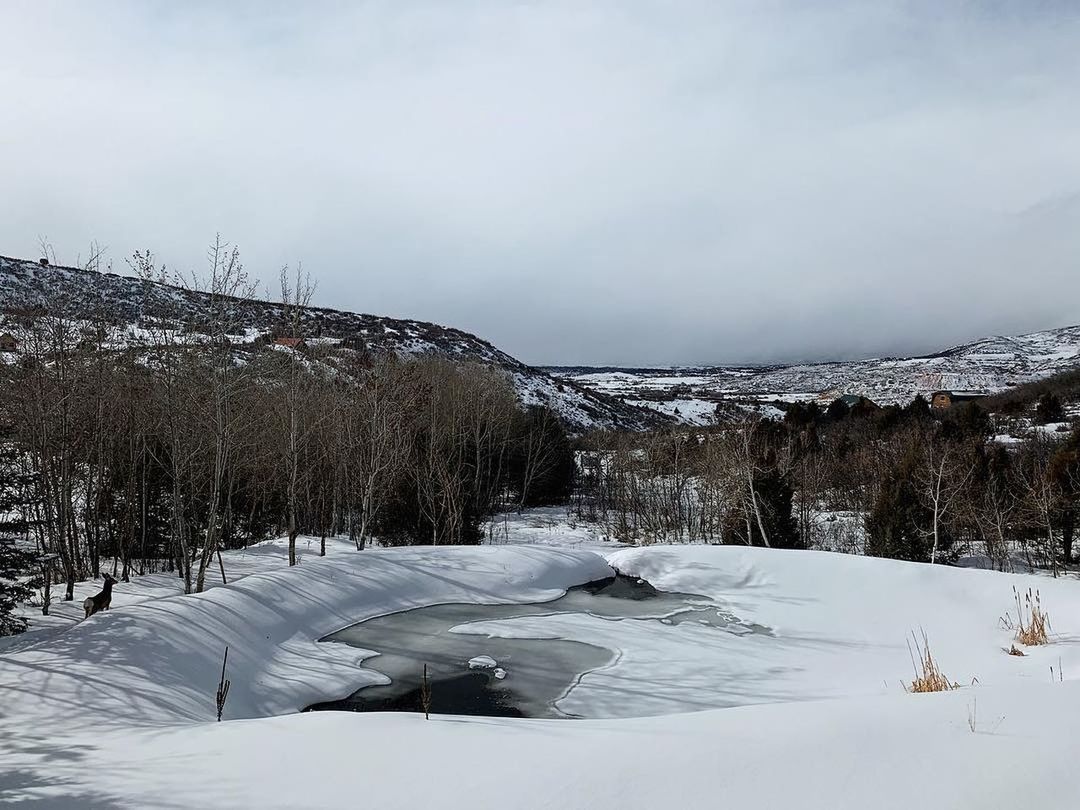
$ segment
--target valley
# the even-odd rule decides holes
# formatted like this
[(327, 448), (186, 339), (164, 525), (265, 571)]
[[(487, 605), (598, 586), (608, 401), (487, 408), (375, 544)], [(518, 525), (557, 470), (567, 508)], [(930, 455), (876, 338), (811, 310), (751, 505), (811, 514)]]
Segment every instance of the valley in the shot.
[(690, 424), (707, 424), (716, 403), (781, 404), (796, 401), (816, 401), (824, 407), (839, 395), (863, 396), (880, 405), (905, 404), (919, 394), (928, 399), (934, 391), (943, 390), (989, 395), (1075, 368), (1080, 361), (1080, 326), (1071, 326), (1012, 337), (992, 337), (953, 347), (926, 356), (785, 365), (653, 368), (571, 367), (546, 367), (554, 377), (570, 381), (590, 390), (652, 409)]

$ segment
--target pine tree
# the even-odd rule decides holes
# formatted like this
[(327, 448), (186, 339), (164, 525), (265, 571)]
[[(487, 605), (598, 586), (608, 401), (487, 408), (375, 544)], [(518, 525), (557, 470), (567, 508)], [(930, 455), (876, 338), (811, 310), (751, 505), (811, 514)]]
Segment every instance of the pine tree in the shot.
[(26, 619), (15, 613), (16, 606), (32, 597), (36, 586), (34, 566), (36, 555), (28, 543), (28, 524), (22, 509), (26, 502), (27, 476), (19, 469), (17, 449), (5, 437), (0, 437), (0, 636), (11, 635), (26, 630)]
[(844, 419), (849, 413), (849, 408), (842, 398), (836, 398), (831, 402), (826, 411), (826, 418), (831, 421), (835, 422)]
[(1059, 397), (1051, 392), (1046, 392), (1040, 398), (1036, 406), (1034, 422), (1039, 425), (1043, 425), (1065, 421), (1065, 415), (1063, 406)]
[(763, 518), (772, 548), (803, 548), (803, 543), (798, 528), (798, 522), (793, 513), (792, 501), (793, 491), (787, 476), (773, 468), (756, 475), (755, 487), (763, 513)]
[[(925, 534), (919, 528), (929, 523), (925, 508), (921, 505), (916, 488), (915, 475), (920, 460), (915, 452), (909, 449), (894, 469), (890, 470), (881, 485), (878, 496), (866, 520), (866, 555), (912, 561), (929, 562), (930, 551)], [(939, 552), (944, 552), (951, 543), (945, 537)]]
[(564, 426), (553, 411), (545, 406), (531, 406), (526, 411), (517, 428), (517, 435), (507, 463), (509, 482), (518, 495), (521, 508), (566, 502), (572, 493), (575, 470), (574, 448)]
[(931, 415), (931, 409), (929, 403), (921, 394), (917, 394), (909, 404), (904, 409), (906, 416), (913, 421), (925, 421), (930, 419)]
[(1058, 506), (1055, 517), (1055, 521), (1061, 534), (1063, 562), (1067, 565), (1072, 564), (1074, 538), (1080, 513), (1080, 428), (1076, 428), (1070, 436), (1056, 451), (1051, 459), (1048, 475), (1055, 485), (1058, 493)]

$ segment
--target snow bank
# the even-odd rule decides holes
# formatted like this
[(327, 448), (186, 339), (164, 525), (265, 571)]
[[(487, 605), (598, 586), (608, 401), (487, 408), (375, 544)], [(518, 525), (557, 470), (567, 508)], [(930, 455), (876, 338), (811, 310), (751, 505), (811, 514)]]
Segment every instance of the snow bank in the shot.
[[(690, 643), (670, 648), (648, 678), (631, 645), (645, 621), (608, 622), (606, 644), (630, 652), (589, 688), (670, 696), (696, 667), (698, 689), (712, 681), (748, 706), (646, 718), (549, 721), (334, 712), (295, 714), (305, 703), (342, 696), (371, 675), (356, 668), (365, 652), (313, 640), (362, 618), (438, 602), (503, 602), (551, 599), (573, 584), (608, 575), (609, 567), (593, 552), (555, 547), (421, 548), (355, 553), (335, 544), (326, 560), (307, 557), (299, 568), (266, 570), (196, 597), (170, 597), (114, 609), (62, 632), (47, 633), (0, 652), (0, 801), (50, 807), (213, 808), (476, 808), (753, 808), (1072, 808), (1080, 806), (1080, 784), (1073, 779), (1080, 689), (1080, 583), (819, 553), (690, 546), (611, 550), (608, 558), (619, 570), (646, 578), (659, 588), (708, 595), (741, 620), (766, 626), (773, 636), (716, 634), (718, 648), (691, 624), (666, 629), (689, 633)], [(1011, 635), (997, 621), (1011, 605), (1013, 587), (1039, 586), (1054, 625), (1054, 643), (1020, 658), (1003, 653)], [(944, 694), (908, 695), (898, 684), (911, 676), (904, 637), (920, 625), (926, 630), (946, 674), (971, 686)], [(229, 644), (233, 688), (223, 724), (213, 723), (213, 695), (224, 645)]]
[[(700, 640), (695, 652), (716, 681), (729, 684), (731, 703), (738, 704), (899, 692), (913, 674), (908, 645), (912, 633), (926, 632), (935, 658), (947, 676), (963, 685), (1010, 683), (1023, 679), (1046, 682), (1051, 666), (1071, 677), (1080, 677), (1080, 586), (1075, 578), (1059, 579), (910, 563), (822, 552), (774, 550), (727, 546), (629, 548), (608, 555), (609, 563), (620, 572), (645, 578), (660, 590), (694, 592), (713, 598), (741, 620), (769, 627), (773, 637), (753, 635)], [(1039, 589), (1053, 627), (1055, 644), (1029, 649), (1024, 657), (1005, 655), (1015, 635), (1001, 621), (1008, 614), (1015, 620), (1014, 589)]]
[(109, 747), (91, 752), (81, 772), (100, 768), (96, 787), (105, 796), (124, 795), (133, 807), (193, 806), (211, 808), (349, 808), (467, 810), (479, 808), (624, 810), (758, 808), (883, 810), (1005, 808), (1073, 809), (1080, 805), (1080, 787), (1075, 778), (1075, 718), (1080, 710), (1080, 695), (1074, 684), (979, 691), (975, 733), (967, 726), (973, 696), (961, 693), (761, 706), (637, 720), (601, 721), (530, 721), (395, 714), (314, 713), (261, 720), (186, 727), (174, 735), (143, 739), (133, 757), (150, 770), (118, 769), (108, 758), (129, 753)]
[[(1068, 640), (1080, 637), (1080, 587), (1076, 582), (1004, 575), (833, 554), (715, 546), (653, 547), (610, 552), (609, 563), (624, 573), (644, 577), (662, 590), (704, 595), (715, 600), (715, 608), (688, 614), (683, 621), (616, 620), (587, 612), (566, 612), (473, 622), (454, 631), (509, 638), (558, 638), (590, 644), (613, 651), (612, 663), (585, 673), (555, 705), (565, 714), (594, 718), (636, 717), (767, 703), (903, 693), (914, 675), (910, 645), (925, 632), (945, 675), (963, 685), (1013, 684), (1018, 679), (1046, 679), (1050, 671), (1080, 672), (1080, 646)], [(1014, 636), (1000, 620), (1014, 609), (1013, 588), (1039, 587), (1055, 630), (1055, 645), (1029, 649), (1024, 657), (1006, 655)]]
[(0, 657), (0, 694), (28, 696), (0, 720), (0, 733), (17, 735), (30, 726), (63, 734), (86, 727), (164, 725), (214, 719), (214, 697), (225, 647), (229, 647), (228, 676), (233, 680), (224, 717), (247, 718), (294, 712), (317, 701), (340, 698), (381, 676), (359, 667), (365, 653), (341, 644), (317, 644), (317, 639), (353, 623), (375, 616), (436, 603), (546, 601), (562, 595), (568, 587), (611, 575), (603, 560), (590, 552), (522, 547), (411, 548), (357, 552), (344, 543), (332, 545), (327, 558), (308, 557), (295, 569), (279, 567), (197, 595), (169, 597), (103, 612), (58, 634), (46, 636)]

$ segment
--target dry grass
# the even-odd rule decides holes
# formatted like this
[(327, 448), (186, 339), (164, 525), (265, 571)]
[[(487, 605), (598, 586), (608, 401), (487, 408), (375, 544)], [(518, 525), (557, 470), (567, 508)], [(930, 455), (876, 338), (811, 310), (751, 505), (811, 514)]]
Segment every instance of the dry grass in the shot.
[(931, 654), (926, 634), (921, 631), (922, 642), (912, 631), (912, 640), (908, 642), (909, 652), (911, 656), (915, 677), (907, 691), (917, 693), (948, 691), (959, 688), (959, 684), (951, 681), (941, 672)]
[(1050, 621), (1047, 613), (1041, 608), (1040, 592), (1029, 589), (1022, 597), (1015, 587), (1013, 588), (1018, 618), (1016, 629), (1016, 640), (1026, 646), (1036, 646), (1049, 644)]
[(1016, 647), (1013, 643), (1007, 651), (1006, 651), (1008, 655), (1013, 656), (1019, 656), (1021, 657), (1026, 656), (1024, 652)]

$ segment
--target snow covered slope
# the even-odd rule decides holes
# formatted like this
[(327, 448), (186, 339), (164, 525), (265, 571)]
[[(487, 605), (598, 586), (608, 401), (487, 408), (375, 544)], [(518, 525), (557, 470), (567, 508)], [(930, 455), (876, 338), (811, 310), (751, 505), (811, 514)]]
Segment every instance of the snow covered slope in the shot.
[[(0, 805), (69, 808), (417, 808), (701, 808), (1073, 808), (1080, 806), (1080, 784), (1075, 780), (1076, 718), (1080, 712), (1080, 583), (832, 554), (733, 547), (683, 546), (607, 550), (609, 563), (667, 589), (703, 594), (770, 629), (770, 634), (716, 635), (715, 650), (700, 643), (705, 633), (688, 624), (668, 629), (663, 649), (641, 641), (645, 621), (609, 621), (595, 641), (617, 653), (613, 665), (588, 673), (569, 695), (622, 708), (645, 700), (669, 702), (665, 716), (596, 720), (528, 720), (347, 712), (295, 713), (304, 704), (341, 695), (374, 678), (359, 662), (371, 653), (315, 639), (353, 621), (432, 603), (503, 603), (548, 599), (611, 570), (598, 553), (549, 545), (351, 551), (347, 542), (331, 542), (326, 559), (305, 555), (300, 566), (285, 568), (283, 542), (226, 554), (226, 569), (248, 575), (203, 594), (120, 603), (87, 621), (26, 636), (0, 649)], [(1054, 624), (1053, 643), (1016, 658), (1004, 652), (1012, 636), (998, 620), (1011, 606), (1012, 588), (1039, 587)], [(963, 687), (943, 694), (907, 695), (899, 682), (912, 676), (905, 636), (923, 627), (944, 670)], [(213, 694), (226, 644), (232, 688), (223, 723), (215, 723)], [(522, 632), (584, 637), (591, 624), (522, 628)], [(697, 711), (695, 697), (721, 690), (734, 708)]]
[(993, 393), (1014, 385), (1047, 377), (1080, 365), (1080, 325), (1010, 337), (991, 337), (922, 357), (870, 359), (853, 361), (768, 366), (619, 369), (609, 368), (563, 367), (548, 368), (555, 375), (576, 382), (598, 392), (636, 399), (668, 402), (679, 399), (761, 397), (788, 399), (807, 398), (828, 391), (866, 396), (881, 404), (906, 403), (919, 393), (925, 394), (939, 389)]
[[(524, 364), (475, 335), (436, 324), (312, 307), (305, 309), (305, 333), (329, 342), (346, 341), (375, 353), (433, 354), (464, 362), (474, 362), (499, 368), (509, 375), (524, 404), (547, 404), (575, 431), (597, 428), (639, 429), (660, 420), (655, 414), (567, 381), (553, 379), (548, 373)], [(102, 312), (118, 323), (136, 327), (149, 313), (169, 312), (181, 323), (197, 323), (207, 311), (208, 295), (173, 286), (120, 275), (49, 265), (0, 256), (0, 313), (12, 313), (63, 304), (74, 318), (92, 312)], [(234, 313), (248, 341), (280, 325), (284, 319), (281, 304), (253, 299), (235, 299)]]

